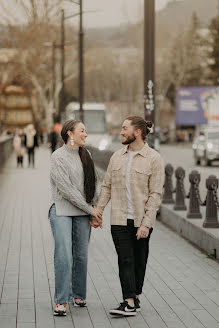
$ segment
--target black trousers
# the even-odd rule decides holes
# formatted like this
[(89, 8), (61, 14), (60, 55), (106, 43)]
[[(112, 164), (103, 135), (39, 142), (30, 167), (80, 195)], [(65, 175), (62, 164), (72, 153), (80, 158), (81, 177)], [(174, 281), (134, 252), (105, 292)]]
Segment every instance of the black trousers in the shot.
[(138, 228), (134, 227), (134, 220), (127, 220), (127, 226), (111, 225), (111, 232), (114, 243), (118, 257), (119, 275), (122, 291), (123, 299), (132, 298), (142, 293), (147, 261), (149, 252), (149, 244), (150, 236), (153, 230), (153, 228), (150, 229), (148, 237), (137, 240), (136, 234)]
[(17, 165), (18, 167), (20, 163), (22, 168), (23, 166), (23, 156), (18, 156), (17, 159)]
[(34, 150), (35, 152), (34, 147), (30, 148), (28, 148), (28, 161), (29, 167), (32, 161), (32, 165), (34, 168), (34, 161), (35, 163), (34, 158)]

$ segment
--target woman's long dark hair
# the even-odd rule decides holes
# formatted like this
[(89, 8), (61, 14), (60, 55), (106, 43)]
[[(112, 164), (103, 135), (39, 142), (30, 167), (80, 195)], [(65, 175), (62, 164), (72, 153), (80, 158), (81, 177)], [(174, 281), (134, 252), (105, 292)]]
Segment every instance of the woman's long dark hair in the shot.
[[(95, 172), (94, 163), (89, 152), (88, 151), (85, 147), (79, 147), (79, 155), (82, 163), (84, 174), (84, 189), (86, 200), (87, 203), (91, 203), (94, 197), (96, 189), (96, 176)], [(69, 137), (68, 135), (68, 131), (74, 132), (75, 128), (82, 121), (76, 120), (69, 120), (64, 123), (61, 131), (61, 135), (63, 140), (66, 145), (67, 142)]]

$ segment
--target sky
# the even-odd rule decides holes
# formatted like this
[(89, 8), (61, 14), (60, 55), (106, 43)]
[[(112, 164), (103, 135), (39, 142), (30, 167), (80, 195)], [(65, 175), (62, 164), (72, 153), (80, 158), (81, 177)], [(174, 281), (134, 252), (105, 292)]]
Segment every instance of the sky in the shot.
[[(98, 12), (92, 13), (88, 13), (84, 15), (84, 27), (98, 27), (113, 26), (122, 24), (128, 21), (132, 22), (136, 20), (137, 18), (142, 17), (143, 13), (141, 9), (143, 4), (144, 0), (83, 0), (84, 11), (89, 10), (95, 10)], [(168, 0), (155, 0), (156, 10), (160, 10), (167, 4)], [(77, 5), (71, 5), (73, 4), (68, 5), (66, 1), (67, 12), (72, 13), (77, 12)]]
[[(83, 0), (83, 11), (96, 11), (84, 14), (84, 28), (98, 27), (117, 26), (129, 22), (134, 22), (139, 19), (143, 17), (143, 6), (144, 0)], [(17, 1), (17, 5), (15, 7), (16, 0), (0, 0), (15, 19), (19, 17), (20, 22), (24, 22), (25, 18), (20, 10), (19, 1)], [(70, 3), (71, 0), (63, 0), (63, 5), (65, 12), (66, 16), (77, 13), (79, 10), (79, 6), (76, 4)], [(156, 10), (160, 10), (166, 5), (169, 0), (154, 0), (155, 4)], [(71, 18), (68, 22), (72, 24), (78, 24), (78, 17), (76, 18)], [(29, 3), (30, 0), (23, 0), (24, 2)], [(0, 9), (0, 23), (1, 21), (1, 7)]]

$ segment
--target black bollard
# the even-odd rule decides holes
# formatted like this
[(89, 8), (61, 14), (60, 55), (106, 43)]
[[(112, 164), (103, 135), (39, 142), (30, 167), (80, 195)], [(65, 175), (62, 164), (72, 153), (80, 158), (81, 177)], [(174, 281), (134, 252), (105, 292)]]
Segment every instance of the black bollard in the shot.
[(202, 214), (200, 212), (200, 206), (202, 203), (200, 198), (199, 187), (200, 179), (200, 175), (198, 171), (195, 170), (191, 172), (189, 176), (190, 185), (189, 200), (190, 198), (189, 205), (189, 210), (187, 214), (187, 218), (202, 218)]
[(175, 172), (175, 176), (177, 180), (176, 183), (176, 199), (175, 203), (174, 210), (185, 210), (187, 209), (185, 203), (185, 190), (183, 181), (185, 177), (185, 171), (182, 167), (178, 167)]
[(217, 197), (218, 181), (217, 177), (213, 175), (210, 175), (206, 181), (207, 192), (206, 207), (206, 215), (205, 220), (203, 224), (203, 227), (208, 228), (219, 228), (218, 216), (217, 215), (218, 201)]
[(174, 170), (172, 165), (171, 164), (167, 164), (165, 167), (165, 176), (164, 191), (162, 203), (167, 204), (172, 204), (174, 203), (173, 196), (173, 190), (172, 177)]

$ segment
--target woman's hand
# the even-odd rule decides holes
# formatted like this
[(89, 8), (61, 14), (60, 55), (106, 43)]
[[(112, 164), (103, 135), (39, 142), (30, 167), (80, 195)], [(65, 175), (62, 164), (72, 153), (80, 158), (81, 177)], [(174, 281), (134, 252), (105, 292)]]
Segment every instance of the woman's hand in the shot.
[(102, 223), (102, 210), (101, 210), (97, 208), (93, 208), (92, 213), (91, 211), (91, 216), (95, 218), (97, 221), (97, 222)]
[(96, 229), (96, 228), (100, 227), (102, 230), (102, 221), (100, 222), (95, 219), (97, 218), (92, 217), (89, 222), (92, 227)]

